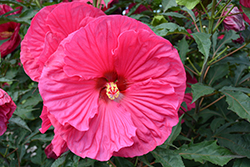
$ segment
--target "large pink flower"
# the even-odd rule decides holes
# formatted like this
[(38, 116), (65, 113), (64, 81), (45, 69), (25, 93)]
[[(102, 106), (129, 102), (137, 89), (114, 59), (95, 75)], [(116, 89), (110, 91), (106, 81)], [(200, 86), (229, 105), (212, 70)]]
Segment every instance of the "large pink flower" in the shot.
[(4, 90), (0, 89), (0, 136), (6, 131), (7, 127), (8, 121), (11, 117), (16, 108), (16, 106), (14, 102), (13, 102), (11, 98)]
[[(8, 54), (14, 51), (21, 41), (21, 38), (19, 34), (20, 25), (19, 23), (11, 22), (7, 22), (9, 23), (0, 24), (0, 42), (2, 42), (1, 40), (5, 41), (1, 44), (0, 45), (0, 51), (1, 57), (5, 57)], [(10, 6), (4, 4), (0, 4), (0, 15), (2, 15), (13, 10)], [(18, 12), (15, 12), (11, 14), (15, 14)]]
[(70, 3), (61, 3), (57, 5), (48, 6), (39, 11), (36, 15), (32, 20), (30, 28), (29, 28), (25, 37), (21, 44), (21, 61), (23, 65), (25, 72), (29, 75), (31, 79), (35, 81), (39, 81), (40, 76), (45, 63), (50, 56), (55, 52), (60, 42), (65, 38), (71, 33), (75, 31), (84, 26), (95, 18), (105, 14), (101, 10), (94, 7), (83, 2), (72, 2)]
[(151, 31), (149, 27), (140, 22), (125, 16), (116, 15), (112, 16), (103, 16), (96, 19), (87, 25), (72, 33), (60, 43), (59, 47), (48, 60), (45, 64), (39, 83), (39, 89), (44, 102), (45, 107), (41, 117), (45, 123), (42, 125), (41, 132), (45, 132), (52, 123), (56, 137), (52, 140), (53, 150), (58, 157), (62, 152), (61, 144), (66, 144), (69, 149), (76, 154), (82, 157), (88, 157), (102, 161), (107, 160), (112, 156), (132, 157), (142, 155), (151, 151), (158, 145), (162, 144), (170, 135), (172, 127), (176, 125), (178, 121), (178, 111), (181, 104), (186, 86), (186, 75), (177, 51), (170, 42), (161, 37), (157, 36)]

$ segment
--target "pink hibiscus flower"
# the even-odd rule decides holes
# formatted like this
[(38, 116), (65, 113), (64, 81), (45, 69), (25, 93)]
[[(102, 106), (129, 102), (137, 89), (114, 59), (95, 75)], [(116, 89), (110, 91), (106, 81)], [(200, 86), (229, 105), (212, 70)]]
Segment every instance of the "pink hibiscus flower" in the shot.
[(7, 127), (8, 121), (11, 117), (16, 108), (16, 106), (14, 102), (13, 102), (11, 98), (4, 90), (0, 89), (0, 136), (6, 131)]
[(61, 3), (57, 5), (47, 6), (40, 10), (32, 20), (30, 28), (29, 28), (25, 37), (21, 44), (21, 49), (20, 58), (23, 65), (25, 71), (29, 76), (33, 80), (38, 82), (43, 69), (44, 65), (47, 60), (56, 50), (60, 42), (65, 38), (71, 33), (75, 31), (84, 26), (95, 18), (105, 14), (101, 10), (94, 7), (83, 2), (72, 2), (70, 3)]
[[(19, 34), (20, 25), (19, 23), (11, 22), (7, 22), (9, 23), (0, 24), (0, 41), (2, 44), (0, 44), (0, 51), (1, 57), (5, 57), (5, 56), (14, 51), (21, 41), (21, 38)], [(14, 10), (9, 6), (4, 4), (0, 4), (0, 15), (2, 15), (8, 12)], [(18, 10), (17, 12), (11, 13), (13, 14), (17, 14)], [(2, 42), (3, 40), (3, 43)]]
[(45, 64), (42, 74), (39, 80), (39, 90), (44, 101), (44, 107), (41, 117), (43, 121), (41, 132), (45, 132), (52, 124), (54, 127), (55, 136), (52, 142), (52, 150), (58, 156), (65, 150), (65, 146), (78, 156), (91, 158), (103, 161), (107, 160), (112, 156), (132, 157), (142, 155), (147, 153), (165, 141), (171, 133), (172, 127), (178, 123), (178, 111), (181, 104), (186, 86), (186, 76), (184, 68), (180, 60), (177, 50), (172, 46), (170, 42), (163, 38), (155, 35), (149, 27), (142, 23), (126, 16), (115, 15), (113, 16), (103, 16), (96, 19), (87, 25), (72, 33), (61, 42), (58, 48), (48, 60)]

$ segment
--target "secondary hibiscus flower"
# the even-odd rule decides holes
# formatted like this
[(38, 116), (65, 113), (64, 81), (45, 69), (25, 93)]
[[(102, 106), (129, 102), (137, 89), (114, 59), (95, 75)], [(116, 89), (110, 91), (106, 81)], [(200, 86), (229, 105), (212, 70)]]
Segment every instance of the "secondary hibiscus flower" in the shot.
[[(240, 4), (245, 7), (248, 8), (250, 8), (250, 1), (248, 0), (240, 0)], [(244, 19), (249, 25), (250, 23), (250, 19), (248, 17), (243, 11), (241, 5), (240, 7), (240, 11), (243, 12), (243, 20)]]
[(50, 56), (55, 52), (60, 42), (65, 38), (71, 33), (75, 31), (84, 26), (95, 18), (105, 14), (101, 10), (94, 7), (83, 2), (72, 2), (70, 3), (61, 3), (57, 5), (48, 6), (39, 11), (33, 19), (32, 19), (30, 28), (29, 28), (25, 37), (21, 44), (21, 49), (20, 58), (24, 68), (25, 72), (29, 75), (31, 79), (38, 82), (43, 68), (45, 63)]
[[(21, 38), (19, 34), (20, 25), (19, 23), (11, 22), (7, 22), (9, 23), (0, 24), (0, 51), (1, 57), (5, 57), (5, 56), (13, 51), (14, 51), (21, 41)], [(0, 4), (0, 15), (2, 15), (13, 10), (10, 6), (4, 4)], [(16, 12), (12, 13), (14, 14), (18, 13)]]
[(126, 16), (115, 15), (113, 16), (103, 16), (96, 19), (87, 25), (72, 33), (60, 43), (59, 47), (48, 60), (45, 64), (42, 74), (39, 80), (39, 89), (44, 102), (44, 107), (42, 117), (44, 124), (42, 125), (41, 132), (45, 132), (51, 124), (54, 126), (55, 138), (52, 140), (53, 150), (58, 157), (65, 149), (65, 144), (74, 153), (82, 157), (87, 157), (103, 161), (107, 160), (112, 156), (132, 157), (142, 155), (147, 153), (165, 141), (171, 133), (172, 127), (178, 123), (178, 111), (183, 99), (184, 93), (186, 86), (186, 75), (177, 51), (167, 40), (154, 34), (149, 27), (142, 23)]
[(7, 127), (8, 121), (11, 117), (16, 108), (16, 106), (14, 102), (13, 102), (11, 98), (4, 90), (0, 89), (0, 136), (6, 131)]

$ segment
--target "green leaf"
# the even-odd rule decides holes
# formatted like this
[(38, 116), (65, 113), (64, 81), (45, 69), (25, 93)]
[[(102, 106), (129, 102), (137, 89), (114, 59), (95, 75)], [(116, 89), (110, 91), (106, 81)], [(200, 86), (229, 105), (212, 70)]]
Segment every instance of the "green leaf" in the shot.
[(199, 0), (176, 0), (176, 3), (179, 5), (183, 5), (187, 7), (187, 8), (191, 10), (192, 9), (199, 3)]
[(173, 143), (174, 140), (178, 137), (180, 133), (182, 128), (181, 127), (181, 122), (184, 115), (183, 114), (180, 118), (179, 116), (179, 121), (177, 125), (172, 128), (172, 131), (170, 135), (167, 140), (166, 140), (164, 144), (168, 144), (168, 145)]
[(59, 166), (63, 165), (63, 163), (64, 163), (66, 159), (66, 155), (65, 155), (63, 156), (62, 156), (55, 160), (54, 163), (50, 166), (53, 167), (61, 167)]
[(186, 40), (186, 37), (182, 37), (184, 38), (178, 42), (177, 46), (181, 60), (183, 64), (185, 64), (186, 56), (187, 52), (189, 52), (189, 46)]
[(236, 70), (234, 70), (235, 76), (233, 79), (234, 83), (234, 86), (237, 86), (239, 82), (239, 81), (242, 77), (244, 74), (244, 69), (245, 71), (248, 67), (245, 65), (238, 65), (237, 67), (236, 65)]
[(195, 83), (197, 84), (193, 84), (191, 87), (192, 89), (193, 99), (191, 103), (195, 102), (197, 99), (205, 95), (213, 93), (215, 89), (209, 86), (206, 86), (201, 83)]
[(134, 167), (133, 163), (132, 163), (126, 159), (122, 157), (114, 157), (114, 161), (117, 166), (123, 166), (130, 167)]
[(10, 38), (6, 38), (8, 39), (0, 40), (0, 46), (7, 41), (11, 39)]
[(185, 18), (187, 17), (179, 13), (173, 12), (168, 12), (166, 13), (159, 13), (165, 16), (169, 16), (179, 18)]
[(225, 86), (219, 90), (222, 91), (226, 90), (233, 91), (239, 91), (245, 93), (249, 93), (250, 95), (250, 89), (249, 88), (239, 87)]
[(193, 160), (197, 162), (204, 163), (207, 161), (212, 162), (210, 163), (216, 164), (222, 166), (228, 163), (231, 159), (235, 158), (230, 151), (225, 148), (221, 147), (216, 144), (216, 141), (203, 141), (203, 142), (195, 144), (191, 143), (188, 145), (184, 145), (181, 147), (180, 147), (178, 151), (181, 156), (186, 159)]
[(250, 98), (245, 94), (241, 92), (228, 91), (224, 90), (220, 90), (222, 93), (226, 95), (226, 100), (229, 106), (228, 109), (232, 110), (233, 111), (242, 118), (247, 120), (250, 121)]
[(175, 0), (162, 0), (162, 4), (163, 10), (164, 12), (168, 10), (169, 8), (177, 6), (177, 4)]
[(29, 128), (24, 120), (17, 116), (13, 115), (10, 119), (9, 121), (12, 123), (14, 123), (19, 126), (31, 132), (32, 132), (30, 128)]
[(164, 23), (160, 24), (154, 27), (152, 25), (151, 28), (157, 35), (161, 36), (165, 36), (171, 33), (172, 33), (175, 34), (173, 33), (179, 34), (179, 33), (187, 35), (189, 35), (189, 34), (184, 27), (182, 27), (174, 23)]
[(167, 23), (167, 21), (163, 15), (158, 15), (154, 16), (154, 17), (152, 21), (151, 20), (151, 25), (156, 26), (162, 23)]
[(196, 42), (198, 46), (199, 51), (205, 56), (204, 61), (205, 63), (207, 60), (209, 55), (209, 51), (211, 46), (211, 42), (210, 37), (211, 35), (206, 33), (196, 32), (197, 33), (192, 33), (192, 35)]
[(250, 161), (250, 159), (249, 159), (243, 158), (245, 159), (236, 159), (233, 165), (233, 167), (249, 167)]
[(216, 129), (225, 123), (225, 119), (223, 118), (217, 118), (213, 119), (213, 120), (210, 125), (211, 130), (212, 130), (214, 133)]
[(208, 76), (208, 81), (209, 81), (208, 85), (211, 85), (209, 86), (213, 85), (213, 83), (219, 79), (223, 78), (223, 77), (229, 73), (229, 65), (227, 64), (221, 64), (219, 65), (215, 65), (211, 67), (208, 73), (207, 78)]
[(225, 44), (230, 43), (233, 41), (231, 40), (235, 40), (239, 38), (240, 36), (238, 34), (237, 35), (235, 31), (231, 30), (228, 31), (227, 30), (223, 39), (219, 41), (218, 46), (215, 52), (217, 53), (219, 50), (224, 49), (225, 45)]
[(158, 162), (162, 164), (163, 166), (164, 167), (184, 167), (184, 165), (180, 155), (175, 152), (176, 151), (171, 150), (158, 147), (153, 151), (151, 152), (156, 159), (155, 162)]

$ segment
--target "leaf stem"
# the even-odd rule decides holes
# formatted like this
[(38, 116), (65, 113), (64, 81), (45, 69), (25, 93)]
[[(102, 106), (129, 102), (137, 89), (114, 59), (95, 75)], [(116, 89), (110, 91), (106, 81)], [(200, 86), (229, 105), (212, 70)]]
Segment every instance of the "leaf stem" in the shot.
[(185, 68), (186, 68), (197, 76), (199, 76), (199, 74), (198, 74), (194, 71), (184, 64)]
[(200, 111), (202, 111), (206, 109), (220, 100), (226, 96), (224, 95), (220, 97), (211, 103), (204, 107), (205, 108), (200, 109)]
[(207, 14), (208, 18), (209, 20), (210, 18), (210, 16), (204, 6), (201, 0), (199, 0), (199, 2), (204, 12)]
[(212, 65), (225, 58), (233, 54), (239, 50), (245, 47), (248, 43), (245, 43), (245, 44), (233, 51), (219, 59), (211, 63), (210, 65)]
[(188, 60), (190, 64), (196, 72), (198, 75), (199, 77), (200, 75), (200, 73), (193, 64), (189, 58), (188, 56), (187, 59)]

